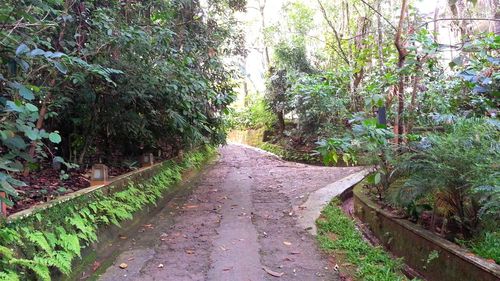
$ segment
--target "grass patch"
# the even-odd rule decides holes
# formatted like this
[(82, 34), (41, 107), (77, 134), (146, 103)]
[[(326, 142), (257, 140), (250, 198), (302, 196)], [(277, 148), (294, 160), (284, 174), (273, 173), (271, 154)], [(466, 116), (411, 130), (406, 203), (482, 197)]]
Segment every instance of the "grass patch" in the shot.
[(473, 252), (482, 257), (488, 259), (494, 260), (498, 264), (500, 264), (500, 232), (487, 232), (482, 234), (480, 238), (469, 245)]
[(408, 280), (401, 272), (403, 264), (402, 259), (393, 259), (380, 247), (373, 247), (363, 239), (361, 233), (357, 230), (353, 221), (345, 215), (339, 206), (339, 200), (334, 200), (323, 210), (321, 218), (317, 220), (318, 232), (317, 238), (321, 248), (330, 253), (341, 253), (335, 257), (342, 259), (339, 264), (342, 262), (354, 265), (355, 269), (355, 278), (358, 280), (375, 281), (385, 281)]

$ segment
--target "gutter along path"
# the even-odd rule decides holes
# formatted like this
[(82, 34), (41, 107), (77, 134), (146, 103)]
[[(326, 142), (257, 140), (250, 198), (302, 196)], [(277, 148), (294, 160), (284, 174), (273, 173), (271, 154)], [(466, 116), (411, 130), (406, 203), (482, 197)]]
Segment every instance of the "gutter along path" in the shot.
[(96, 275), (91, 279), (106, 280), (169, 280), (176, 281), (191, 280), (230, 281), (293, 280), (340, 280), (333, 267), (317, 248), (315, 238), (304, 229), (304, 216), (300, 213), (312, 207), (306, 201), (311, 193), (325, 188), (335, 182), (364, 171), (359, 167), (334, 168), (313, 166), (282, 161), (276, 157), (248, 147), (231, 144), (220, 149), (220, 159), (192, 183), (193, 192), (182, 192), (166, 204), (162, 211), (153, 216), (136, 231), (116, 237), (121, 248), (108, 268), (103, 265), (110, 261), (96, 259)]

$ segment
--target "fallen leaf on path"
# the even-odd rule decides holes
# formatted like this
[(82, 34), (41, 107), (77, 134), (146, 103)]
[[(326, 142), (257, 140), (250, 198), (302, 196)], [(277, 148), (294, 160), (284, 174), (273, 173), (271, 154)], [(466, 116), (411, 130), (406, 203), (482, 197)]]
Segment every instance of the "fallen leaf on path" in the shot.
[(119, 268), (124, 269), (126, 269), (128, 266), (129, 265), (125, 263), (121, 263), (119, 266)]
[(280, 277), (285, 273), (283, 272), (277, 272), (272, 270), (265, 267), (263, 267), (263, 270), (270, 275), (276, 277)]
[(102, 264), (98, 261), (95, 261), (93, 264), (92, 269), (94, 273), (100, 266)]
[(283, 244), (289, 246), (293, 245), (292, 244), (291, 242), (285, 241), (284, 240)]

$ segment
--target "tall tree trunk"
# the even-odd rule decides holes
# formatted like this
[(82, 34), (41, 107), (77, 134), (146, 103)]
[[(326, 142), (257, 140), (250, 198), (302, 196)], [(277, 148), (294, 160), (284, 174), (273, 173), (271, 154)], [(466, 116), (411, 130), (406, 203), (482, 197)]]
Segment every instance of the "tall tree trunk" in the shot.
[[(398, 65), (399, 71), (403, 69), (408, 52), (405, 47), (402, 38), (403, 26), (407, 16), (408, 10), (408, 0), (402, 0), (401, 12), (400, 15), (399, 22), (395, 38), (395, 45), (398, 51)], [(400, 74), (398, 86), (398, 93), (397, 91), (398, 103), (397, 112), (394, 129), (396, 135), (395, 137), (395, 141), (397, 144), (401, 142), (401, 135), (404, 130), (403, 116), (404, 112), (404, 100), (405, 78), (404, 74)]]
[[(263, 0), (262, 2), (259, 0), (259, 10), (261, 17), (261, 31), (262, 37), (265, 32), (266, 25), (265, 22), (265, 12), (266, 0)], [(266, 43), (265, 38), (263, 38), (263, 43), (265, 59), (266, 64), (265, 69), (269, 68), (270, 64), (270, 59), (268, 47)]]
[(411, 78), (413, 79), (412, 84), (412, 93), (410, 105), (408, 109), (408, 113), (409, 117), (408, 122), (406, 128), (408, 132), (411, 132), (416, 116), (415, 117), (415, 112), (417, 104), (418, 83), (419, 83), (420, 78), (418, 74), (420, 67), (416, 66), (418, 67), (415, 70), (415, 75)]

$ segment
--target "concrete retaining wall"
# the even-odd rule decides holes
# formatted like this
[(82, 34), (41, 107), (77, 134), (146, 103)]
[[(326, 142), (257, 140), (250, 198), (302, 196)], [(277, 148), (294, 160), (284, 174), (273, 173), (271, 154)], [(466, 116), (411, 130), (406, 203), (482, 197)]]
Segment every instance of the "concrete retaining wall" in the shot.
[(487, 261), (474, 255), (465, 249), (415, 224), (403, 219), (396, 218), (390, 213), (380, 208), (365, 194), (361, 183), (354, 188), (354, 211), (357, 217), (370, 228), (373, 233), (387, 249), (397, 256), (404, 258), (405, 263), (417, 271), (428, 280), (433, 281), (500, 281), (500, 265)]

